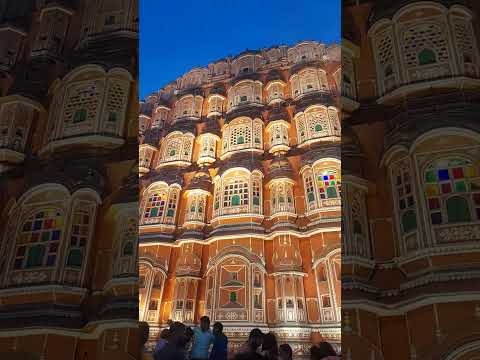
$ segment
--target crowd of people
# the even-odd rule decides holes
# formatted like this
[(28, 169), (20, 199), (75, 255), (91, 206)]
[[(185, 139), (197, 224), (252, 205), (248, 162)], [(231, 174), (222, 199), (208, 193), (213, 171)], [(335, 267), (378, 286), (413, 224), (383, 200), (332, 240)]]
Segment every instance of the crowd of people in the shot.
[[(140, 331), (143, 349), (143, 360), (293, 360), (293, 353), (291, 346), (287, 344), (278, 345), (276, 334), (270, 332), (265, 334), (258, 328), (252, 329), (246, 342), (234, 352), (228, 352), (228, 338), (223, 332), (223, 324), (217, 321), (210, 328), (210, 319), (204, 315), (200, 320), (200, 325), (191, 328), (180, 322), (169, 322), (169, 328), (162, 330), (157, 341), (153, 352), (147, 351), (145, 345), (149, 337), (149, 325), (145, 322), (140, 322)], [(331, 360), (340, 359), (331, 345), (327, 342), (322, 342), (310, 348), (310, 360)]]

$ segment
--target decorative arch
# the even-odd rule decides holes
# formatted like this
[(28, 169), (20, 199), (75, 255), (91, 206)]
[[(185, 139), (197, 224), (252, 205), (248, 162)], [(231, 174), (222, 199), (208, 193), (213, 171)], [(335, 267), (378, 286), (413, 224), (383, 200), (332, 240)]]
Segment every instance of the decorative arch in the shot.
[(222, 132), (222, 154), (220, 158), (223, 159), (233, 152), (250, 151), (261, 153), (263, 153), (263, 121), (258, 118), (252, 119), (248, 117), (239, 117), (234, 119), (223, 127)]
[(225, 215), (246, 214), (263, 214), (263, 175), (261, 171), (257, 170), (251, 171), (245, 168), (236, 168), (227, 169), (221, 176), (214, 177), (214, 217)]
[(143, 192), (142, 197), (140, 210), (141, 212), (140, 225), (149, 225), (160, 224), (173, 225), (175, 222), (181, 189), (180, 185), (176, 183), (169, 185), (163, 181), (158, 181), (149, 185)]
[(295, 120), (297, 132), (297, 138), (299, 146), (304, 146), (313, 142), (320, 141), (330, 141), (333, 136), (340, 136), (340, 123), (337, 109), (332, 106), (328, 107), (316, 104), (310, 106), (303, 111), (296, 114), (295, 116)]
[(177, 162), (188, 165), (191, 161), (193, 150), (193, 145), (195, 137), (191, 132), (183, 133), (179, 131), (173, 131), (166, 136), (162, 141), (160, 151), (160, 155), (158, 160), (157, 167), (161, 166), (167, 163)]

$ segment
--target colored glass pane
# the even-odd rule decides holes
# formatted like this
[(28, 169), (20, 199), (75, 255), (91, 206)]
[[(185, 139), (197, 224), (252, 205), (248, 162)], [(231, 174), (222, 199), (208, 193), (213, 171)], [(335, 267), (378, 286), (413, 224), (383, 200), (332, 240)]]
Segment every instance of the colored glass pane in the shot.
[(438, 178), (440, 181), (444, 181), (449, 180), (449, 174), (448, 169), (439, 169), (438, 172)]
[(43, 259), (45, 251), (45, 247), (42, 245), (35, 245), (28, 250), (28, 253), (26, 267), (28, 267), (41, 266), (43, 262)]
[(448, 221), (449, 223), (460, 222), (466, 222), (471, 221), (470, 212), (468, 206), (467, 200), (462, 197), (456, 196), (448, 199), (446, 202)]
[(52, 237), (51, 239), (52, 241), (59, 240), (60, 238), (60, 231), (58, 230), (54, 230), (52, 233)]
[(47, 258), (47, 260), (46, 265), (49, 266), (53, 266), (55, 264), (56, 256), (57, 255), (49, 255)]
[(464, 173), (465, 171), (465, 177), (474, 177), (476, 172), (475, 171), (474, 167), (473, 167), (469, 166), (471, 167), (466, 167)]
[(436, 58), (435, 54), (432, 50), (428, 49), (423, 49), (418, 55), (419, 66), (420, 65), (426, 65), (436, 63)]
[(311, 192), (307, 194), (307, 197), (309, 201), (310, 202), (314, 201), (314, 196), (313, 192)]
[(156, 217), (158, 213), (158, 208), (151, 208), (150, 213), (150, 217)]
[(173, 217), (174, 215), (174, 210), (172, 209), (168, 209), (167, 214), (168, 217)]
[(230, 301), (232, 302), (236, 302), (237, 300), (237, 296), (236, 292), (231, 292), (230, 295)]
[(82, 265), (82, 260), (83, 256), (82, 255), (82, 251), (79, 249), (71, 249), (68, 256), (67, 263), (68, 266), (79, 267)]
[(466, 183), (464, 181), (460, 181), (455, 183), (455, 191), (458, 192), (466, 192), (467, 190)]
[(18, 247), (17, 251), (16, 256), (23, 256), (25, 253), (26, 248), (25, 246), (22, 246)]
[(402, 223), (403, 231), (406, 233), (410, 232), (416, 229), (417, 225), (415, 212), (413, 210), (409, 210), (404, 213), (402, 217)]
[(42, 221), (40, 220), (38, 220), (34, 222), (33, 230), (38, 230), (42, 228)]
[(31, 242), (36, 242), (38, 241), (40, 237), (40, 233), (32, 233), (31, 238)]
[(73, 123), (77, 123), (85, 121), (87, 116), (87, 111), (84, 109), (80, 109), (76, 111), (75, 112), (73, 118)]
[(459, 168), (461, 167), (457, 168), (453, 168), (452, 171), (453, 176), (455, 179), (459, 179), (464, 177), (463, 168)]
[(450, 193), (452, 191), (451, 184), (449, 183), (445, 183), (441, 184), (442, 193), (445, 194)]
[(440, 208), (440, 203), (438, 198), (430, 198), (428, 199), (429, 209), (436, 209)]
[(315, 131), (318, 132), (322, 131), (322, 126), (320, 124), (316, 124), (315, 127)]
[(23, 258), (19, 259), (16, 259), (14, 263), (14, 269), (21, 269), (23, 264)]
[(50, 232), (43, 232), (41, 236), (41, 241), (49, 241), (50, 237)]
[(238, 195), (233, 195), (231, 199), (231, 204), (234, 206), (236, 206), (240, 205), (240, 196)]
[(259, 197), (253, 197), (253, 203), (254, 205), (258, 205), (260, 204)]
[(328, 187), (327, 190), (327, 197), (330, 198), (336, 198), (337, 196), (337, 192), (336, 188), (332, 187)]
[(433, 183), (431, 182), (436, 182), (437, 178), (436, 180), (435, 172), (432, 170), (430, 170), (426, 172), (426, 182)]
[(237, 144), (242, 144), (244, 143), (244, 139), (243, 136), (238, 136), (237, 139)]

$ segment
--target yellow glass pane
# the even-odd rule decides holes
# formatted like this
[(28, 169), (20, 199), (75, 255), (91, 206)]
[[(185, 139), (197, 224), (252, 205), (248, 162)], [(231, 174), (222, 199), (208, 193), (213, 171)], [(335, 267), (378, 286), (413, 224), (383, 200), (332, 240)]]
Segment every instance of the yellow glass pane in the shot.
[(438, 189), (437, 185), (433, 185), (427, 185), (426, 188), (426, 192), (428, 196), (430, 196), (437, 195)]
[(54, 227), (56, 227), (57, 228), (62, 226), (63, 224), (63, 218), (57, 218), (56, 220), (55, 218)]
[(466, 167), (465, 170), (465, 176), (468, 177), (474, 177), (476, 173), (474, 167), (470, 166), (471, 167)]

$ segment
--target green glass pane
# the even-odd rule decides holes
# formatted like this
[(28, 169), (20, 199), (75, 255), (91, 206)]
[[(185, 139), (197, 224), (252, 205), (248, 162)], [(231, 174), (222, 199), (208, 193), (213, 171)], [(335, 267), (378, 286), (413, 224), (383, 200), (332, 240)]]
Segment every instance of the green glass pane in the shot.
[(240, 205), (240, 196), (238, 195), (233, 195), (231, 199), (231, 204), (234, 206), (236, 206)]
[(327, 197), (330, 198), (336, 198), (337, 196), (337, 192), (335, 187), (328, 187), (327, 190)]
[(78, 109), (80, 110), (76, 110), (73, 117), (73, 123), (77, 123), (85, 121), (87, 116), (87, 112), (86, 109)]
[(82, 253), (83, 252), (79, 249), (73, 249), (71, 250), (70, 250), (67, 261), (67, 265), (69, 266), (76, 267), (81, 267), (83, 258)]
[(467, 191), (466, 184), (464, 181), (459, 181), (461, 182), (456, 182), (455, 185), (455, 191), (458, 192), (465, 192)]
[(419, 54), (418, 56), (420, 65), (426, 65), (431, 64), (436, 62), (436, 58), (435, 54), (432, 50), (428, 49), (423, 49)]
[(405, 212), (402, 217), (402, 225), (404, 233), (407, 233), (416, 229), (417, 228), (416, 215), (414, 211), (412, 210), (408, 210), (410, 211)]
[(37, 245), (32, 247), (31, 247), (28, 252), (26, 267), (29, 267), (40, 266), (43, 264), (43, 260), (45, 252), (45, 247), (42, 245)]
[(215, 209), (218, 209), (219, 207), (219, 202), (216, 202), (214, 206)]
[(173, 149), (172, 149), (169, 154), (169, 156), (174, 156), (176, 153), (177, 152)]
[(467, 222), (471, 221), (470, 213), (468, 205), (467, 200), (461, 197), (457, 196), (449, 198), (446, 202), (448, 221), (449, 223), (462, 222)]
[(158, 208), (152, 208), (150, 211), (150, 217), (156, 217), (158, 214)]
[(309, 202), (314, 201), (314, 196), (313, 192), (309, 192), (307, 195), (307, 197), (309, 201)]
[(259, 144), (260, 143), (260, 139), (259, 138), (255, 138), (255, 143)]
[(191, 212), (195, 212), (195, 207), (196, 206), (192, 205), (190, 210)]
[(231, 292), (230, 295), (230, 301), (232, 302), (236, 302), (237, 300), (237, 296), (236, 292)]
[(237, 136), (237, 144), (242, 144), (244, 143), (244, 139), (243, 136), (239, 136), (238, 138)]
[(437, 181), (434, 170), (430, 170), (426, 172), (426, 182), (432, 183)]
[(173, 217), (174, 215), (174, 210), (172, 209), (168, 209), (167, 214), (168, 217)]
[(322, 126), (320, 124), (316, 124), (315, 127), (315, 131), (318, 132), (322, 131)]

